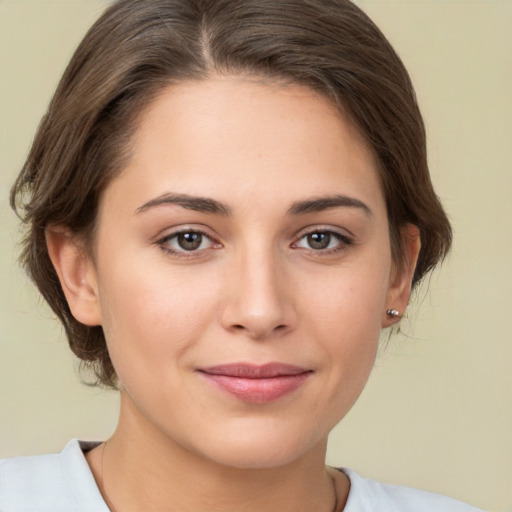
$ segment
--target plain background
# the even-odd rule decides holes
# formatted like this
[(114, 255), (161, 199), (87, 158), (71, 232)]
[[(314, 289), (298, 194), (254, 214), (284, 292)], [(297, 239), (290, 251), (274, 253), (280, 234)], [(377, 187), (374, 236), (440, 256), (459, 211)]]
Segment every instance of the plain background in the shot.
[[(508, 0), (359, 0), (359, 4), (374, 19), (395, 46), (413, 77), (428, 129), (431, 170), (435, 184), (456, 230), (452, 256), (430, 281), (430, 291), (421, 290), (402, 325), (407, 335), (394, 339), (382, 353), (365, 392), (351, 412), (331, 436), (328, 461), (334, 465), (352, 467), (364, 475), (388, 482), (418, 487), (447, 494), (489, 510), (512, 511), (512, 177), (512, 3)], [(98, 0), (0, 0), (0, 457), (59, 451), (71, 437), (103, 440), (114, 428), (118, 406), (116, 393), (87, 388), (79, 383), (74, 362), (60, 329), (15, 262), (19, 232), (16, 218), (8, 206), (8, 191), (24, 159), (39, 120), (74, 47), (107, 2)]]

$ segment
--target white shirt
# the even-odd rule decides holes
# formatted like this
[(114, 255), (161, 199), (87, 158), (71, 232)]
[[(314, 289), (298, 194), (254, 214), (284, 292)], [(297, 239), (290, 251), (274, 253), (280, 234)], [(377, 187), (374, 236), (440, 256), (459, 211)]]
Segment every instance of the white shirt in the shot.
[[(99, 444), (74, 440), (70, 441), (61, 453), (0, 460), (0, 512), (110, 512), (99, 491), (83, 453)], [(410, 488), (383, 484), (361, 477), (350, 469), (341, 469), (349, 477), (351, 485), (349, 496), (344, 512), (479, 512), (479, 509), (450, 498)]]

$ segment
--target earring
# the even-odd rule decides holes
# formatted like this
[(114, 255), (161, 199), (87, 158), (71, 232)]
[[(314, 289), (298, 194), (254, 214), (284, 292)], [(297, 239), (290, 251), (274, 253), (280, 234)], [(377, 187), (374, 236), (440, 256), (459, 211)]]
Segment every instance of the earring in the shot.
[(394, 309), (388, 309), (386, 312), (388, 316), (395, 318), (399, 318), (401, 317), (400, 312)]

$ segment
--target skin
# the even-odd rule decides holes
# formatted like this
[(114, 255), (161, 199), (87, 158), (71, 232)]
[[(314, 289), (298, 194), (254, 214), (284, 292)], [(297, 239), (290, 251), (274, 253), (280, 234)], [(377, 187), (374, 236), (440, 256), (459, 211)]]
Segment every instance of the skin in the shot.
[[(405, 268), (395, 269), (391, 256), (386, 209), (374, 155), (356, 128), (324, 98), (303, 87), (276, 85), (241, 77), (214, 77), (206, 81), (178, 84), (165, 89), (140, 119), (129, 164), (107, 187), (101, 200), (93, 255), (85, 258), (79, 244), (62, 225), (47, 232), (49, 250), (74, 316), (86, 325), (102, 325), (121, 386), (121, 410), (118, 428), (109, 442), (86, 455), (101, 490), (117, 510), (332, 511), (334, 498), (329, 472), (335, 476), (340, 510), (350, 490), (346, 475), (324, 468), (327, 434), (344, 417), (362, 391), (374, 363), (380, 330), (394, 322), (384, 313), (388, 307), (404, 311), (409, 297), (412, 274), (420, 245), (416, 228), (407, 226)], [(267, 403), (249, 403), (219, 389), (199, 372), (200, 368), (236, 362), (259, 364), (279, 361), (309, 370), (308, 378), (294, 391)], [(167, 194), (206, 198), (221, 203), (229, 213), (198, 211), (161, 199)], [(337, 196), (351, 197), (357, 204), (317, 206), (316, 211), (291, 212), (298, 203)], [(184, 251), (175, 233), (204, 232), (198, 249)], [(330, 239), (326, 250), (313, 244), (315, 236)]]

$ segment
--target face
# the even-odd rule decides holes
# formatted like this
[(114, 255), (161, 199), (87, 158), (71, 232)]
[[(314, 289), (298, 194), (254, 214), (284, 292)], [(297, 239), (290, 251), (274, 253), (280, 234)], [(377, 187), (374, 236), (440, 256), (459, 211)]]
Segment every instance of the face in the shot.
[(374, 157), (357, 130), (323, 98), (303, 87), (265, 84), (233, 77), (173, 85), (164, 91), (144, 114), (133, 142), (133, 156), (125, 169), (108, 186), (101, 199), (93, 261), (85, 277), (94, 296), (94, 322), (103, 326), (111, 357), (121, 383), (123, 402), (121, 414), (136, 416), (139, 425), (183, 449), (221, 464), (238, 467), (269, 467), (290, 462), (324, 444), (329, 431), (347, 413), (365, 385), (375, 357), (385, 312), (399, 293), (391, 258), (386, 211)]

